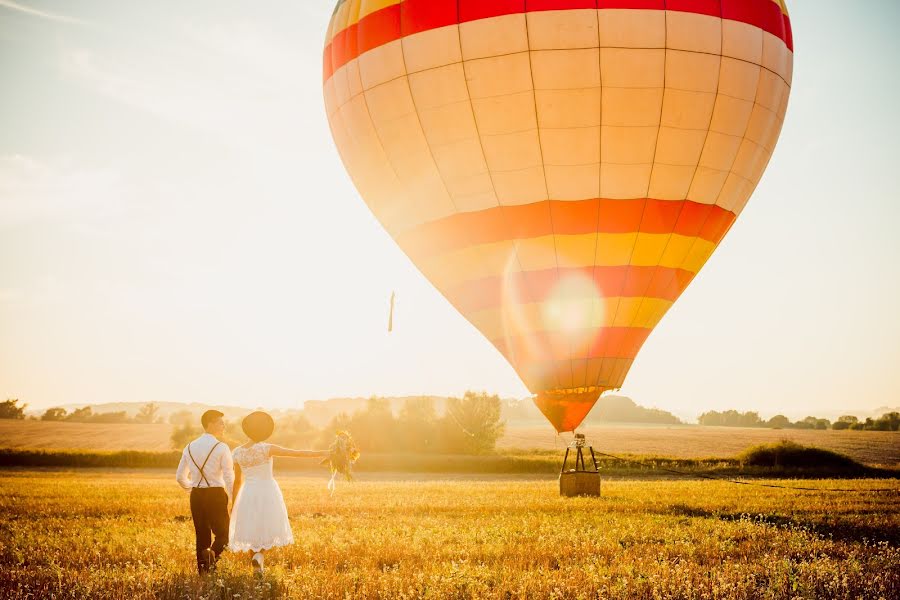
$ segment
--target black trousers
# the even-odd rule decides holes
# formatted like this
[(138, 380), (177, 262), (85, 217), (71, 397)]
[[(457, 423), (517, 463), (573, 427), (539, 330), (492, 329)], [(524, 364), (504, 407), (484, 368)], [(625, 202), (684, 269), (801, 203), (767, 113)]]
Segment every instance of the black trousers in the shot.
[(228, 543), (229, 529), (228, 498), (224, 488), (220, 487), (192, 488), (190, 498), (190, 504), (192, 517), (195, 530), (198, 571), (202, 574), (214, 566), (207, 561), (206, 550), (211, 549), (217, 560)]

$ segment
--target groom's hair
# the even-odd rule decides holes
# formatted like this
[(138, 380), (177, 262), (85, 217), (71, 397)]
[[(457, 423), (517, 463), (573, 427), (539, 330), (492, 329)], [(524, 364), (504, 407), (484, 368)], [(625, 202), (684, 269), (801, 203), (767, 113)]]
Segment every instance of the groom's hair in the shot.
[(207, 410), (202, 414), (201, 419), (201, 424), (204, 429), (206, 429), (210, 423), (216, 419), (224, 417), (224, 415), (222, 412), (215, 410)]

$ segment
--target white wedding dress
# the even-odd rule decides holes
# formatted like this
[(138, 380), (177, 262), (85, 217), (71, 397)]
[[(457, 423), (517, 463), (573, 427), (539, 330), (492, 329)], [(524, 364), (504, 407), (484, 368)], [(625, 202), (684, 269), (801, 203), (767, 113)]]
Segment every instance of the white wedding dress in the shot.
[(273, 459), (269, 454), (269, 444), (256, 443), (249, 446), (236, 448), (233, 452), (234, 462), (240, 466), (243, 477), (243, 484), (236, 495), (230, 521), (229, 549), (234, 552), (251, 551), (255, 552), (292, 544), (294, 540), (281, 490), (273, 475)]

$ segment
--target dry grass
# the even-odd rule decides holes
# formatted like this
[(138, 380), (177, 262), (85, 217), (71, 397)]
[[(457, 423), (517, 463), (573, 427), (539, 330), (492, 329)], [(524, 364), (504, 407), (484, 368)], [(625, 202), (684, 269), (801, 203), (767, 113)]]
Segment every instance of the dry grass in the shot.
[(110, 424), (88, 423), (52, 422), (21, 420), (0, 420), (0, 446), (13, 449), (91, 450), (114, 451), (126, 450), (147, 451), (166, 451), (171, 449), (172, 424)]
[[(867, 465), (893, 467), (900, 466), (900, 432), (851, 431), (781, 430), (766, 429), (687, 426), (657, 427), (635, 426), (586, 427), (583, 431), (598, 450), (617, 454), (626, 453), (641, 455), (671, 456), (677, 458), (729, 457), (735, 456), (750, 446), (773, 443), (785, 440), (841, 453)], [(510, 429), (498, 445), (502, 448), (521, 448), (560, 449), (572, 436), (557, 436), (543, 427), (520, 427)]]
[[(610, 453), (684, 458), (731, 457), (754, 445), (777, 442), (784, 439), (842, 453), (867, 465), (900, 467), (900, 432), (779, 430), (742, 428), (641, 426), (586, 427), (585, 432), (598, 449)], [(117, 451), (123, 450), (160, 451), (170, 450), (171, 425), (114, 425), (0, 420), (0, 446), (13, 449), (84, 450)], [(555, 435), (550, 425), (527, 427), (510, 427), (498, 445), (500, 449), (557, 449), (561, 452), (569, 438)]]
[[(268, 574), (260, 581), (250, 575), (246, 556), (227, 556), (217, 576), (199, 579), (192, 571), (192, 533), (185, 496), (166, 473), (127, 471), (46, 472), (5, 471), (0, 479), (0, 598), (274, 598), (837, 598), (898, 598), (900, 592), (900, 497), (897, 493), (806, 493), (705, 482), (608, 482), (600, 499), (560, 499), (553, 481), (376, 481), (340, 485), (334, 498), (328, 497), (323, 477), (286, 477), (281, 479), (298, 544), (270, 555)], [(896, 481), (808, 481), (804, 485), (854, 489), (896, 486)]]

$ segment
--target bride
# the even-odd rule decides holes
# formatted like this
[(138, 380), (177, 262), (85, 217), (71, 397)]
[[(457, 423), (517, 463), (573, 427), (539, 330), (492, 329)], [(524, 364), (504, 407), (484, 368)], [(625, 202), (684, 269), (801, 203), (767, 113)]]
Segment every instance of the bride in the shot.
[(268, 413), (257, 411), (244, 418), (241, 428), (251, 441), (234, 449), (233, 454), (235, 466), (234, 503), (230, 521), (229, 549), (234, 552), (254, 552), (251, 561), (255, 572), (262, 573), (264, 568), (264, 552), (272, 548), (291, 545), (294, 541), (281, 489), (273, 476), (273, 460), (274, 456), (299, 457), (324, 457), (328, 455), (327, 451), (293, 450), (265, 443), (274, 430), (274, 420)]

